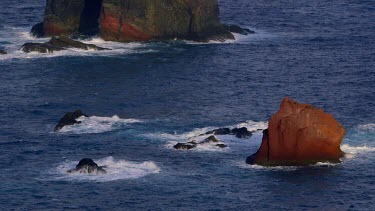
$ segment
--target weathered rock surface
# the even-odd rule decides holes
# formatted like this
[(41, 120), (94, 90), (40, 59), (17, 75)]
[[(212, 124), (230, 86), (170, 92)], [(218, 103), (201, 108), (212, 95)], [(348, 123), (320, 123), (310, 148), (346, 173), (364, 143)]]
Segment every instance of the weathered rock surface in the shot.
[(7, 54), (4, 50), (0, 50), (0, 54), (4, 54), (3, 55)]
[(179, 143), (174, 146), (175, 149), (184, 150), (189, 150), (195, 148), (199, 145), (210, 144), (216, 144), (214, 145), (220, 148), (224, 148), (228, 146), (226, 145), (221, 141), (214, 136), (209, 136), (209, 137), (200, 142), (194, 141), (196, 140), (185, 143)]
[(48, 44), (49, 43), (24, 43), (26, 44), (22, 45), (21, 50), (26, 53), (36, 52), (41, 53), (52, 53), (58, 51), (66, 50), (65, 48), (53, 46)]
[(300, 104), (285, 97), (280, 106), (280, 110), (270, 118), (268, 130), (263, 131), (263, 139), (260, 149), (254, 154), (248, 157), (246, 162), (250, 164), (255, 164), (268, 166), (285, 165), (303, 165), (314, 164), (318, 162), (339, 162), (344, 153), (340, 150), (340, 145), (345, 134), (345, 130), (340, 123), (335, 120), (333, 116), (319, 109), (307, 104)]
[(235, 38), (230, 31), (243, 34), (248, 34), (252, 31), (233, 25), (226, 26), (219, 21), (219, 9), (217, 0), (139, 0), (61, 0), (57, 1), (51, 0), (47, 0), (44, 20), (42, 24), (38, 24), (33, 27), (32, 33), (36, 36), (54, 36), (78, 34), (92, 35), (98, 32), (104, 40), (125, 42), (140, 41), (167, 40), (177, 38), (199, 41), (218, 40), (222, 41)]
[(60, 120), (56, 126), (55, 125), (54, 131), (58, 131), (64, 127), (65, 126), (77, 124), (80, 124), (81, 122), (76, 120), (79, 119), (77, 118), (84, 116), (84, 117), (88, 117), (88, 115), (84, 114), (81, 110), (77, 110), (73, 112), (69, 112), (64, 115), (62, 119), (60, 119)]
[(53, 0), (47, 0), (44, 19), (43, 24), (43, 34), (46, 36), (53, 36), (70, 35), (75, 33), (90, 34), (94, 34), (99, 31), (98, 20), (100, 15), (102, 0), (61, 0), (57, 1)]
[(80, 160), (78, 164), (75, 169), (69, 170), (68, 173), (74, 173), (91, 174), (97, 174), (101, 173), (102, 174), (107, 173), (105, 169), (104, 171), (104, 167), (101, 167), (91, 159), (89, 158), (85, 158), (81, 160)]
[(45, 43), (27, 43), (23, 45), (21, 49), (25, 52), (28, 53), (32, 52), (45, 53), (52, 53), (56, 51), (66, 50), (66, 49), (70, 48), (74, 48), (86, 50), (94, 50), (98, 51), (103, 50), (110, 50), (108, 49), (99, 47), (95, 45), (91, 44), (87, 44), (77, 41), (76, 41), (65, 36), (57, 36), (55, 37), (51, 37), (53, 38), (49, 41)]
[(252, 136), (252, 133), (249, 131), (248, 131), (246, 127), (241, 127), (243, 128), (236, 128), (232, 129), (228, 128), (221, 128), (206, 132), (207, 133), (201, 135), (205, 135), (212, 134), (215, 135), (234, 135), (238, 138), (248, 138)]

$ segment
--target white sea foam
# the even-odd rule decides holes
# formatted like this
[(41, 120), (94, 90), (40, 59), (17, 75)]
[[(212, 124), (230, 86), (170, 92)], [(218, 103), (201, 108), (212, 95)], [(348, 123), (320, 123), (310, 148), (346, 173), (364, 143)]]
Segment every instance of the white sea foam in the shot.
[[(253, 137), (258, 135), (258, 133), (261, 134), (260, 131), (265, 129), (269, 126), (267, 122), (257, 122), (249, 120), (245, 122), (233, 125), (228, 126), (216, 127), (212, 126), (200, 128), (196, 128), (191, 131), (184, 133), (151, 133), (142, 135), (149, 138), (162, 140), (167, 142), (165, 146), (167, 148), (173, 149), (173, 146), (179, 142), (186, 142), (194, 140), (198, 142), (202, 141), (211, 135), (210, 134), (206, 135), (202, 135), (209, 131), (220, 128), (224, 128), (226, 127), (231, 128), (246, 127), (249, 131), (254, 132)], [(256, 142), (252, 141), (247, 141), (250, 139), (239, 139), (234, 136), (230, 135), (215, 135), (218, 139), (227, 144), (246, 144), (244, 145), (252, 144), (259, 145), (260, 141)], [(198, 151), (218, 151), (222, 152), (228, 149), (217, 147), (215, 143), (209, 144), (198, 145), (196, 149), (192, 149)]]
[(364, 131), (375, 132), (375, 124), (369, 123), (371, 124), (367, 124), (359, 125), (357, 128)]
[(352, 158), (360, 154), (364, 154), (373, 153), (375, 152), (375, 147), (365, 146), (351, 146), (348, 144), (343, 144), (342, 146), (341, 144), (341, 149), (346, 153), (345, 156), (347, 158)]
[[(215, 146), (219, 143), (215, 143), (211, 142), (213, 143), (206, 143), (197, 145), (196, 147), (188, 151), (196, 151), (200, 152), (204, 151), (211, 152), (224, 152), (229, 150), (230, 149), (229, 147), (221, 148), (217, 146)], [(166, 145), (165, 143), (165, 148), (172, 149), (174, 149), (173, 146), (180, 142), (174, 141), (169, 141)]]
[(247, 164), (243, 161), (238, 161), (235, 165), (241, 168), (246, 169), (256, 170), (275, 171), (294, 171), (301, 168), (314, 167), (331, 167), (336, 166), (341, 164), (339, 163), (320, 162), (319, 162), (315, 164), (312, 164), (308, 166), (270, 166), (252, 165)]
[[(254, 132), (260, 131), (268, 128), (268, 123), (266, 122), (257, 122), (250, 120), (247, 121), (242, 123), (226, 126), (211, 126), (200, 128), (196, 128), (191, 131), (184, 133), (176, 133), (170, 134), (172, 133), (155, 133), (147, 134), (143, 135), (145, 136), (158, 139), (167, 140), (185, 141), (195, 139), (193, 140), (201, 139), (208, 136), (198, 136), (212, 130), (214, 130), (220, 128), (233, 128), (246, 127), (249, 131)], [(233, 136), (229, 136), (227, 137), (232, 137), (233, 139)]]
[(235, 167), (236, 166), (243, 169), (258, 170), (275, 171), (293, 171), (299, 168), (300, 167), (294, 166), (272, 166), (272, 167), (257, 165), (251, 165), (247, 164), (243, 161), (239, 161), (235, 163)]
[(125, 125), (129, 124), (142, 122), (141, 120), (135, 119), (122, 119), (115, 115), (116, 116), (108, 117), (99, 117), (95, 116), (87, 117), (83, 117), (83, 116), (77, 119), (77, 121), (81, 121), (81, 123), (79, 124), (71, 125), (63, 127), (58, 133), (79, 134), (100, 133), (111, 131), (115, 130)]
[(46, 42), (51, 38), (36, 38), (30, 35), (30, 28), (11, 27), (4, 27), (4, 31), (0, 31), (0, 43), (5, 43), (1, 45), (8, 54), (0, 56), (0, 61), (3, 60), (19, 58), (26, 59), (41, 58), (45, 58), (67, 56), (111, 56), (127, 54), (148, 53), (157, 52), (156, 50), (149, 48), (147, 44), (133, 42), (135, 43), (107, 42), (99, 38), (92, 38), (80, 41), (90, 44), (94, 44), (100, 47), (108, 48), (112, 50), (94, 51), (96, 50), (69, 49), (52, 53), (48, 53), (44, 54), (35, 52), (29, 53), (25, 53), (20, 50), (22, 45), (28, 42), (32, 42), (41, 43)]
[(85, 181), (106, 182), (127, 179), (135, 179), (143, 177), (151, 174), (155, 174), (160, 173), (161, 170), (154, 162), (150, 161), (141, 162), (141, 163), (124, 160), (116, 160), (112, 157), (107, 157), (94, 161), (100, 166), (105, 166), (106, 174), (89, 174), (71, 173), (67, 173), (67, 171), (75, 168), (79, 161), (67, 161), (59, 165), (55, 168), (50, 171), (49, 174), (55, 180)]

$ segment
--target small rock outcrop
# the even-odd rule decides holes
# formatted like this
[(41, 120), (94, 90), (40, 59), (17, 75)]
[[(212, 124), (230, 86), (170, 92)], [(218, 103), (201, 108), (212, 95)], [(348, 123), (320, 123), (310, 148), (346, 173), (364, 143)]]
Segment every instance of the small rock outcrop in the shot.
[(87, 44), (77, 41), (76, 41), (65, 36), (59, 36), (61, 37), (55, 36), (57, 37), (51, 37), (53, 38), (49, 41), (45, 43), (27, 43), (23, 45), (21, 49), (25, 52), (28, 53), (32, 52), (45, 53), (52, 53), (56, 51), (66, 50), (69, 48), (75, 48), (85, 50), (94, 50), (98, 51), (103, 50), (110, 50), (108, 49), (99, 47), (95, 45), (91, 44)]
[(241, 27), (236, 25), (227, 25), (225, 26), (227, 30), (233, 33), (235, 33), (245, 35), (254, 34), (255, 32), (251, 30), (244, 28)]
[(67, 0), (61, 1), (47, 0), (44, 18), (43, 22), (34, 26), (31, 33), (35, 36), (49, 36), (74, 35), (78, 34), (83, 35), (89, 35), (99, 34), (104, 40), (111, 41), (127, 42), (138, 41), (160, 41), (173, 39), (177, 38), (205, 42), (211, 40), (216, 40), (223, 41), (229, 39), (234, 39), (234, 37), (230, 32), (245, 34), (251, 33), (251, 31), (234, 25), (225, 25), (220, 22), (219, 17), (219, 9), (217, 0), (124, 0)]
[(268, 129), (263, 131), (263, 139), (259, 150), (254, 154), (248, 157), (246, 161), (249, 164), (255, 164), (267, 166), (292, 165), (305, 165), (314, 164), (318, 162), (340, 162), (340, 159), (343, 155), (340, 145), (345, 134), (345, 130), (341, 124), (335, 120), (333, 116), (323, 111), (308, 104), (303, 104), (293, 101), (285, 97), (280, 106), (280, 110), (270, 118)]
[(77, 110), (73, 112), (70, 112), (66, 113), (63, 117), (58, 123), (55, 127), (54, 130), (56, 132), (60, 130), (65, 126), (77, 124), (80, 124), (81, 122), (76, 120), (79, 119), (77, 118), (84, 116), (84, 117), (88, 117), (88, 115), (84, 114), (81, 110)]
[(214, 136), (212, 135), (202, 141), (198, 142), (194, 140), (186, 143), (179, 143), (173, 146), (175, 149), (182, 150), (189, 150), (197, 147), (198, 145), (211, 144), (220, 148), (224, 148), (228, 146), (226, 145), (221, 141)]
[(68, 173), (73, 173), (90, 174), (103, 174), (107, 173), (104, 167), (98, 166), (98, 164), (93, 161), (93, 160), (89, 158), (85, 158), (81, 160), (80, 160), (78, 164), (74, 169), (68, 170)]
[(243, 128), (236, 128), (232, 129), (228, 128), (221, 128), (206, 132), (207, 133), (200, 135), (207, 135), (211, 134), (216, 135), (234, 135), (238, 138), (248, 138), (252, 136), (252, 133), (249, 131), (248, 131), (246, 127), (241, 127)]
[(0, 54), (4, 55), (8, 53), (3, 50), (0, 50)]

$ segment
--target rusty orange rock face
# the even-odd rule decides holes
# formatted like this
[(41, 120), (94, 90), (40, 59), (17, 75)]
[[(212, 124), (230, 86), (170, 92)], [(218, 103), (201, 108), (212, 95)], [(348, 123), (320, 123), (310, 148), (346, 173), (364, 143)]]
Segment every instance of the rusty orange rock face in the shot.
[(122, 18), (113, 14), (103, 14), (101, 20), (100, 18), (100, 22), (102, 33), (102, 38), (105, 40), (127, 41), (146, 41), (152, 39), (152, 36), (145, 33), (139, 28), (126, 21), (122, 20)]
[(339, 147), (345, 134), (345, 130), (340, 123), (335, 120), (333, 116), (323, 111), (308, 104), (300, 104), (285, 97), (280, 106), (280, 110), (270, 118), (268, 130), (264, 130), (262, 143), (258, 152), (248, 158), (246, 162), (250, 164), (269, 165), (303, 165), (310, 164), (322, 161), (336, 162), (340, 162), (340, 158), (344, 154)]

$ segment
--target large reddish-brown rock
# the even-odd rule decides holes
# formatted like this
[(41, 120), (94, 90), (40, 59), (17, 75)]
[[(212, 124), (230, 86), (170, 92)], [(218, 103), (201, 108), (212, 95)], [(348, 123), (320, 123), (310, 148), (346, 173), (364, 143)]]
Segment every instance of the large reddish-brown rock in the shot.
[(313, 164), (319, 162), (339, 162), (344, 153), (339, 148), (346, 131), (340, 123), (335, 120), (333, 116), (325, 112), (321, 109), (316, 108), (308, 104), (303, 104), (293, 101), (288, 98), (284, 98), (280, 106), (280, 110), (270, 118), (268, 129), (263, 132), (263, 139), (259, 150), (254, 154), (248, 157), (246, 162), (249, 164), (255, 164), (268, 166), (287, 165), (304, 165)]

